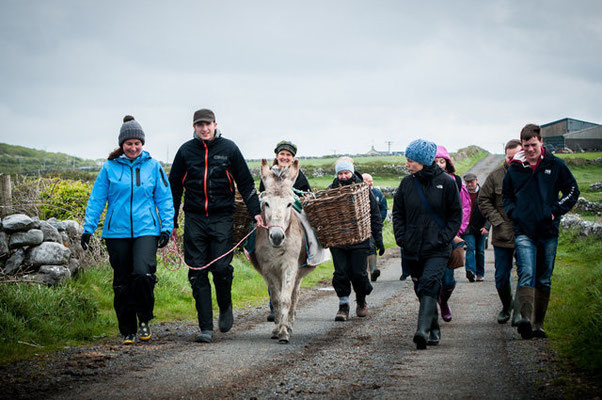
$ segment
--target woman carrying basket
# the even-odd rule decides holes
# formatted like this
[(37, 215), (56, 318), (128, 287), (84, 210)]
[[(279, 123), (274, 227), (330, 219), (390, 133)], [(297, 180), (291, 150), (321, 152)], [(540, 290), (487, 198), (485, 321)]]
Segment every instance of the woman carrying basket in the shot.
[(462, 220), (462, 208), (456, 184), (445, 172), (434, 163), (437, 147), (433, 142), (418, 139), (409, 144), (405, 153), (407, 159), (406, 166), (411, 173), (402, 180), (394, 197), (393, 214), (393, 226), (395, 238), (399, 247), (403, 248), (404, 256), (410, 270), (415, 292), (420, 301), (417, 329), (413, 339), (418, 349), (426, 349), (427, 344), (438, 345), (440, 338), (440, 329), (438, 321), (437, 302), (441, 286), (441, 280), (445, 271), (452, 248), (451, 242), (458, 231)]
[[(370, 282), (366, 268), (368, 254), (370, 250), (370, 237), (362, 242), (356, 244), (330, 248), (333, 259), (334, 271), (332, 283), (339, 299), (339, 309), (335, 317), (335, 321), (346, 321), (349, 317), (349, 297), (352, 287), (355, 292), (357, 305), (356, 312), (357, 317), (365, 317), (367, 313), (366, 296), (370, 294), (373, 288)], [(335, 166), (336, 177), (329, 188), (334, 188), (362, 182), (361, 175), (355, 174), (353, 162), (350, 158), (346, 157), (338, 160)], [(382, 236), (382, 225), (378, 203), (369, 190), (371, 232), (381, 257), (385, 251)], [(345, 218), (345, 214), (340, 217)]]
[(84, 231), (81, 237), (82, 248), (86, 251), (91, 236), (96, 229), (101, 215), (108, 202), (108, 206), (102, 236), (105, 240), (109, 256), (109, 260), (114, 272), (113, 278), (114, 304), (120, 332), (123, 336), (123, 344), (131, 344), (135, 342), (137, 329), (139, 339), (145, 341), (151, 338), (149, 322), (153, 317), (156, 262), (157, 247), (164, 247), (168, 242), (173, 227), (174, 207), (169, 182), (159, 162), (151, 157), (148, 152), (142, 150), (145, 140), (145, 135), (139, 123), (130, 116), (126, 116), (119, 135), (119, 148), (111, 153), (99, 173), (88, 201), (85, 218)]

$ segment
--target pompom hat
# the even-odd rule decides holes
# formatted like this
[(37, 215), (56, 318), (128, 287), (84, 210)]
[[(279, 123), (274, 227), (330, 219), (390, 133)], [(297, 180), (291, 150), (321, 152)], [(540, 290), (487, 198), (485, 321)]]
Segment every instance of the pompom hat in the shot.
[(119, 142), (119, 147), (121, 147), (126, 140), (131, 139), (139, 139), (144, 146), (145, 142), (145, 135), (143, 130), (140, 124), (135, 120), (133, 116), (126, 115), (123, 120), (124, 123), (122, 124), (118, 140)]
[(433, 164), (437, 151), (437, 147), (435, 143), (421, 139), (419, 139), (410, 143), (407, 147), (405, 153), (406, 158), (424, 165), (429, 166)]

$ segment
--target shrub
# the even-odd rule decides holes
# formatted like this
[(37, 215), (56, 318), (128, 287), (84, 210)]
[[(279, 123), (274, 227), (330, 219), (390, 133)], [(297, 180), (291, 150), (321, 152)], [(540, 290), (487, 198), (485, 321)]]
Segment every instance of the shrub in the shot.
[(39, 194), (39, 200), (41, 204), (40, 210), (41, 212), (40, 218), (45, 219), (54, 217), (60, 220), (72, 219), (83, 220), (88, 199), (90, 195), (92, 187), (91, 185), (79, 181), (61, 180), (52, 180), (52, 184)]

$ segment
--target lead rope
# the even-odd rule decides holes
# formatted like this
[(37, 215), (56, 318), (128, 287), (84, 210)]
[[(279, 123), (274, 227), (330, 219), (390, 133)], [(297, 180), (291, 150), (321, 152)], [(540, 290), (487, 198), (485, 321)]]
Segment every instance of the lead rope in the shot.
[[(254, 232), (260, 227), (267, 229), (274, 227), (280, 228), (284, 230), (281, 226), (275, 225), (256, 225), (253, 229), (228, 251), (202, 267), (192, 267), (187, 265), (174, 235), (170, 236), (170, 243), (174, 244), (171, 246), (167, 246), (162, 250), (162, 260), (165, 268), (171, 271), (178, 271), (183, 265), (192, 270), (202, 270), (207, 268), (216, 262), (234, 251), (238, 247)], [(176, 268), (170, 268), (167, 266), (171, 263), (169, 259), (171, 253), (177, 257)]]

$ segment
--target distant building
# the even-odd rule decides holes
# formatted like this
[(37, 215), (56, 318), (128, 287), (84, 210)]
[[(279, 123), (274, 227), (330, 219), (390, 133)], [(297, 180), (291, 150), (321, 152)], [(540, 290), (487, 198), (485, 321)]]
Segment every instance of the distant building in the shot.
[(390, 155), (391, 153), (384, 151), (379, 151), (374, 148), (374, 146), (371, 146), (371, 149), (364, 155), (371, 156), (386, 155)]
[(563, 119), (541, 125), (541, 134), (545, 145), (553, 151), (564, 148), (568, 148), (574, 151), (598, 151), (602, 149), (602, 125), (570, 118)]

